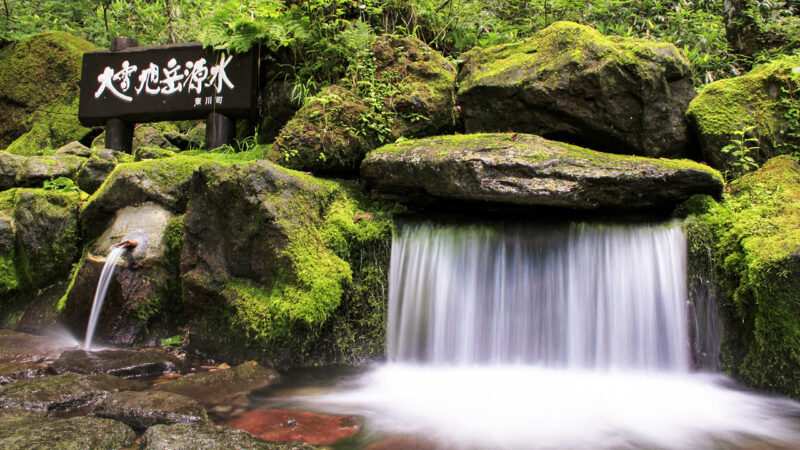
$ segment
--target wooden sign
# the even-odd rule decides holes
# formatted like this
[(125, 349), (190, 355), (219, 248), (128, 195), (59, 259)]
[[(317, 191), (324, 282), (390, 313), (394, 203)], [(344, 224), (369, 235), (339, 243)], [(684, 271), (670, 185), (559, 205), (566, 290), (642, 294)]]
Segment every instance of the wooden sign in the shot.
[(83, 59), (79, 113), (79, 120), (85, 126), (102, 126), (110, 119), (117, 119), (130, 123), (175, 120), (206, 119), (212, 112), (231, 117), (249, 117), (255, 114), (257, 101), (257, 55), (253, 52), (245, 54), (231, 54), (210, 50), (197, 43), (156, 47), (135, 47), (117, 51), (94, 51), (85, 53)]

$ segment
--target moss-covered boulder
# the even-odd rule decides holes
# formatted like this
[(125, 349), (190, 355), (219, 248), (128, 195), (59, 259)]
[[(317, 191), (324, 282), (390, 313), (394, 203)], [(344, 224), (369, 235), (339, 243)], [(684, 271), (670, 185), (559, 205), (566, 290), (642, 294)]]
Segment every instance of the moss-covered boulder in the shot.
[(72, 265), (80, 255), (78, 216), (80, 196), (75, 192), (61, 192), (38, 189), (25, 189), (18, 188), (0, 192), (0, 296), (3, 300), (0, 317), (17, 312), (11, 304), (15, 301), (14, 294), (26, 294), (36, 289), (41, 288), (67, 275)]
[(77, 116), (79, 85), (83, 52), (96, 49), (93, 44), (62, 32), (53, 32), (33, 36), (12, 44), (0, 50), (0, 148), (8, 147), (8, 151), (16, 154), (31, 155), (47, 153), (69, 142), (83, 138), (90, 131), (79, 124)]
[(722, 366), (725, 371), (754, 387), (800, 397), (800, 227), (800, 167), (795, 160), (787, 156), (779, 156), (768, 161), (763, 167), (732, 182), (725, 194), (725, 202), (719, 204), (708, 198), (699, 197), (692, 200), (686, 225), (691, 253), (711, 255), (719, 285), (719, 301), (726, 332), (722, 349)]
[(181, 423), (204, 423), (208, 420), (206, 411), (191, 399), (182, 395), (165, 392), (131, 392), (127, 391), (113, 394), (97, 404), (92, 414), (96, 417), (102, 417), (120, 421), (130, 426), (137, 431), (143, 431), (154, 425), (169, 425)]
[(131, 428), (120, 422), (109, 419), (100, 418), (80, 417), (53, 419), (33, 419), (26, 417), (17, 418), (12, 417), (0, 419), (0, 447), (8, 449), (43, 449), (58, 448), (63, 450), (107, 449), (130, 448), (135, 444), (136, 435)]
[(71, 373), (66, 373), (62, 375), (18, 381), (12, 384), (0, 386), (0, 408), (6, 409), (10, 408), (44, 412), (53, 415), (69, 413), (93, 404), (107, 397), (115, 392), (134, 388), (134, 383), (109, 375), (82, 375)]
[(512, 131), (538, 134), (548, 138), (563, 140), (606, 152), (661, 157), (679, 157), (687, 155), (691, 145), (691, 137), (684, 115), (687, 106), (694, 96), (690, 64), (672, 44), (614, 36), (605, 36), (589, 27), (569, 22), (557, 22), (522, 42), (474, 49), (461, 56), (465, 63), (459, 74), (458, 101), (467, 132), (492, 131)]
[(399, 137), (423, 137), (447, 132), (454, 127), (454, 93), (455, 69), (442, 56), (417, 39), (392, 36), (382, 36), (374, 41), (371, 48), (372, 56), (363, 71), (373, 73), (373, 79), (365, 73), (354, 74), (355, 80), (345, 79), (320, 95), (309, 100), (285, 126), (276, 139), (274, 148), (278, 162), (286, 167), (318, 173), (354, 173), (366, 153), (384, 142), (393, 141)]
[(369, 154), (362, 164), (362, 174), (370, 184), (387, 196), (413, 201), (447, 200), (485, 202), (510, 205), (555, 207), (586, 210), (623, 211), (670, 209), (697, 193), (720, 195), (723, 187), (722, 177), (713, 169), (691, 161), (658, 159), (602, 153), (532, 135), (514, 134), (477, 134), (446, 136), (406, 141), (382, 147)]
[(264, 441), (243, 430), (237, 430), (223, 426), (188, 424), (178, 424), (173, 426), (159, 425), (151, 427), (143, 434), (141, 448), (145, 450), (201, 449), (214, 450), (225, 450), (234, 448), (241, 450), (308, 450), (317, 448), (306, 444), (298, 443), (283, 444)]
[[(800, 111), (800, 56), (782, 58), (756, 67), (744, 75), (711, 83), (691, 102), (687, 114), (699, 137), (703, 157), (712, 166), (733, 176), (739, 175), (753, 167), (742, 159), (748, 155), (758, 165), (775, 156), (797, 152), (800, 148), (800, 123), (798, 118), (789, 119), (786, 114), (791, 110)], [(726, 151), (722, 150), (729, 145), (734, 145)], [(744, 150), (743, 154), (735, 153)]]
[(249, 405), (246, 396), (252, 391), (266, 387), (279, 378), (278, 374), (275, 370), (265, 368), (252, 361), (249, 361), (228, 369), (211, 372), (193, 373), (169, 382), (155, 386), (153, 390), (176, 393), (189, 397), (198, 402), (209, 405), (214, 405), (218, 404), (229, 405), (241, 403), (245, 406)]
[(185, 217), (185, 244), (181, 266), (185, 308), (194, 318), (190, 334), (190, 347), (198, 352), (232, 362), (254, 359), (276, 367), (300, 366), (336, 362), (356, 362), (360, 359), (380, 354), (383, 346), (386, 277), (392, 224), (384, 219), (353, 221), (360, 208), (339, 184), (314, 178), (282, 168), (266, 161), (257, 162), (233, 165), (209, 164), (201, 167), (193, 177), (188, 211)]
[(64, 178), (75, 179), (79, 171), (83, 166), (87, 160), (78, 156), (62, 154), (60, 155), (38, 156), (33, 156), (26, 158), (17, 173), (16, 182), (16, 186), (21, 187), (42, 187), (45, 182), (59, 178)]
[(183, 362), (174, 356), (165, 352), (153, 351), (142, 351), (119, 349), (110, 349), (90, 352), (82, 349), (64, 351), (56, 362), (51, 365), (50, 370), (57, 373), (69, 372), (87, 375), (104, 374), (125, 378), (151, 377), (162, 375), (166, 373), (180, 373), (183, 369)]

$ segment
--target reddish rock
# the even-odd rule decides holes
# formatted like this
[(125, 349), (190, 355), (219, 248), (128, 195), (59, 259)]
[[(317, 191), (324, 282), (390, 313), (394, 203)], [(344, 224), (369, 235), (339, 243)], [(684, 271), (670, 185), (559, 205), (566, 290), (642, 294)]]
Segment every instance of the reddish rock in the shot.
[(245, 430), (264, 440), (283, 443), (296, 442), (302, 442), (314, 445), (330, 445), (344, 438), (352, 436), (359, 432), (361, 425), (360, 420), (353, 416), (332, 416), (296, 410), (279, 410), (252, 410), (241, 415), (225, 424), (230, 427)]

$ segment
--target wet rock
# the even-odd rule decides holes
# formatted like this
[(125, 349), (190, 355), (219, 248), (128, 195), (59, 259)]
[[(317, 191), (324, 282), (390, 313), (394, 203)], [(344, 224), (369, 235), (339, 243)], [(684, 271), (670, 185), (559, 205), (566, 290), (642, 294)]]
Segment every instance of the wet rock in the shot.
[(69, 450), (123, 448), (133, 446), (136, 436), (132, 429), (122, 423), (108, 419), (84, 417), (74, 417), (59, 419), (36, 419), (24, 418), (20, 420), (7, 419), (0, 421), (0, 448), (13, 449), (36, 449), (47, 450), (55, 448)]
[(28, 379), (43, 376), (47, 373), (40, 363), (25, 362), (23, 363), (9, 362), (0, 362), (0, 385), (9, 384), (21, 379)]
[(64, 339), (52, 337), (38, 336), (30, 334), (16, 332), (9, 330), (0, 330), (0, 361), (7, 362), (21, 363), (26, 362), (38, 362), (57, 359), (63, 351), (75, 347), (75, 343)]
[(234, 428), (245, 430), (265, 440), (284, 443), (295, 442), (303, 442), (314, 445), (330, 445), (340, 440), (354, 435), (360, 431), (361, 425), (360, 420), (353, 416), (332, 416), (296, 410), (251, 410), (225, 424)]
[(16, 178), (16, 186), (23, 187), (41, 187), (45, 181), (51, 180), (56, 178), (63, 177), (74, 179), (81, 167), (86, 161), (84, 158), (72, 155), (54, 155), (52, 156), (33, 156), (26, 159), (20, 168)]
[(214, 372), (193, 373), (154, 388), (154, 390), (171, 392), (184, 395), (204, 404), (227, 404), (235, 401), (245, 396), (254, 390), (266, 387), (279, 377), (278, 373), (274, 370), (265, 368), (253, 362), (247, 362), (226, 370), (218, 370)]
[(157, 425), (149, 428), (142, 437), (142, 450), (187, 450), (191, 449), (222, 450), (232, 449), (245, 450), (276, 450), (313, 449), (313, 447), (301, 444), (281, 444), (266, 442), (242, 430), (238, 430), (223, 426), (183, 424), (169, 426), (163, 425)]
[(62, 373), (67, 371), (82, 374), (105, 374), (128, 378), (149, 376), (182, 371), (183, 364), (180, 360), (171, 355), (166, 354), (159, 351), (138, 351), (114, 349), (90, 352), (82, 350), (73, 350), (65, 351), (58, 360), (53, 363), (51, 369), (58, 373)]
[(120, 163), (132, 161), (132, 157), (125, 153), (116, 151), (109, 149), (102, 149), (90, 157), (83, 166), (77, 175), (77, 185), (84, 191), (91, 194), (97, 190), (116, 167)]
[(167, 314), (158, 314), (164, 311), (173, 311), (180, 302), (179, 261), (183, 235), (181, 219), (162, 207), (151, 202), (136, 206), (127, 206), (116, 211), (114, 220), (89, 249), (82, 261), (66, 298), (66, 303), (60, 314), (61, 322), (75, 335), (83, 335), (90, 314), (94, 292), (111, 248), (132, 232), (136, 231), (147, 240), (131, 252), (126, 252), (120, 261), (110, 282), (95, 334), (95, 342), (130, 345), (137, 341), (149, 318), (156, 317), (160, 320), (168, 320)]
[(462, 55), (464, 65), (458, 76), (459, 86), (457, 103), (461, 106), (466, 131), (470, 133), (508, 131), (535, 134), (607, 152), (655, 157), (685, 157), (691, 146), (691, 135), (684, 114), (689, 103), (695, 95), (689, 63), (672, 44), (615, 36), (605, 36), (590, 27), (570, 22), (556, 22), (523, 42), (474, 49)]
[(452, 449), (454, 450), (458, 447), (445, 445), (425, 437), (409, 435), (409, 436), (402, 435), (400, 436), (394, 436), (383, 439), (368, 446), (366, 450), (447, 450)]
[(23, 156), (13, 154), (5, 152), (0, 152), (0, 190), (4, 190), (12, 188), (16, 186), (17, 175), (21, 170), (27, 158)]
[(92, 150), (81, 143), (77, 141), (73, 141), (57, 149), (54, 154), (57, 155), (72, 155), (81, 157), (88, 158), (92, 156)]
[(132, 382), (108, 375), (83, 375), (72, 373), (66, 373), (61, 375), (17, 381), (11, 384), (0, 386), (0, 408), (4, 409), (13, 408), (45, 412), (51, 415), (65, 414), (91, 405), (109, 396), (114, 392), (131, 389), (136, 386)]
[(169, 392), (135, 392), (127, 391), (113, 394), (97, 404), (92, 414), (97, 417), (104, 417), (120, 421), (141, 432), (152, 426), (161, 424), (168, 425), (182, 423), (205, 423), (207, 419), (206, 411), (190, 398)]
[(371, 153), (362, 164), (362, 175), (382, 193), (409, 201), (438, 199), (485, 202), (510, 205), (541, 206), (588, 210), (631, 211), (653, 209), (670, 209), (695, 194), (721, 195), (723, 185), (722, 178), (715, 170), (688, 160), (653, 159), (601, 153), (531, 135), (515, 134), (479, 134), (450, 136), (407, 141), (383, 147)]

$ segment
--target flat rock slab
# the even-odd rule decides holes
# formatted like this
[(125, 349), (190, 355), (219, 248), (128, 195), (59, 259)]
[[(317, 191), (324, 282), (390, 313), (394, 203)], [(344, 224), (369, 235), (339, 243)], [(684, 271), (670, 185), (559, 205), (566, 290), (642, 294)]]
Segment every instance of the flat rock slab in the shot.
[(60, 375), (19, 381), (0, 387), (0, 409), (22, 409), (46, 412), (50, 414), (64, 414), (88, 406), (105, 398), (117, 391), (134, 389), (135, 383), (107, 375), (82, 375), (70, 373)]
[(368, 155), (361, 167), (362, 174), (375, 189), (387, 196), (406, 201), (441, 199), (482, 202), (521, 206), (537, 206), (587, 210), (631, 212), (672, 208), (695, 194), (705, 194), (720, 197), (724, 181), (717, 171), (693, 161), (649, 158), (602, 153), (532, 135), (510, 133), (445, 136), (406, 141), (381, 147)]
[(230, 427), (245, 430), (265, 440), (284, 443), (297, 442), (303, 442), (314, 445), (330, 445), (340, 440), (357, 434), (361, 428), (361, 421), (356, 416), (332, 416), (297, 410), (255, 410), (249, 411), (226, 423)]
[(82, 374), (107, 374), (127, 378), (140, 377), (180, 372), (184, 365), (178, 358), (158, 351), (144, 351), (118, 350), (89, 351), (79, 350), (67, 351), (50, 367), (58, 373), (67, 372), (67, 371)]
[(191, 449), (220, 450), (236, 449), (241, 450), (269, 450), (312, 449), (316, 447), (299, 444), (283, 444), (267, 442), (256, 437), (245, 431), (222, 426), (187, 424), (179, 424), (170, 426), (160, 425), (151, 427), (143, 434), (141, 448), (148, 450), (187, 450)]
[(48, 360), (54, 360), (58, 358), (64, 350), (75, 348), (75, 343), (66, 339), (62, 339), (15, 332), (10, 330), (0, 330), (0, 361), (9, 362), (36, 362)]
[(204, 404), (225, 404), (234, 402), (239, 398), (245, 396), (254, 390), (264, 388), (279, 377), (278, 373), (274, 370), (265, 368), (253, 362), (247, 362), (226, 370), (219, 370), (214, 372), (196, 373), (187, 375), (154, 388), (154, 390), (171, 392), (184, 395)]
[(143, 431), (154, 425), (169, 425), (181, 423), (205, 423), (207, 419), (206, 411), (193, 400), (181, 395), (168, 392), (140, 392), (126, 391), (112, 394), (97, 404), (92, 415), (121, 421), (138, 431)]
[(97, 449), (106, 449), (130, 447), (134, 445), (136, 436), (132, 429), (120, 422), (108, 419), (84, 417), (74, 417), (59, 419), (39, 419), (21, 418), (17, 420), (10, 418), (1, 418), (0, 423), (0, 448), (9, 449), (52, 449), (56, 448), (60, 450)]

